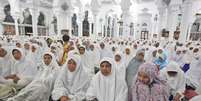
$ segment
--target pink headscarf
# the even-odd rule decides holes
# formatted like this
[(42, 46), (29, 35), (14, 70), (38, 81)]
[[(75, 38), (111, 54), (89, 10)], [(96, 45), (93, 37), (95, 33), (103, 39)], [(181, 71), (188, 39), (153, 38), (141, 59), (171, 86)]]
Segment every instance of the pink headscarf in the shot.
[(136, 78), (134, 80), (134, 82), (132, 88), (132, 100), (129, 101), (168, 101), (169, 94), (166, 82), (160, 78), (158, 74), (158, 70), (156, 65), (152, 63), (146, 63), (142, 64), (139, 68), (138, 73), (141, 72), (143, 72), (149, 77), (150, 81), (148, 85), (144, 84), (140, 81), (137, 79), (137, 75)]

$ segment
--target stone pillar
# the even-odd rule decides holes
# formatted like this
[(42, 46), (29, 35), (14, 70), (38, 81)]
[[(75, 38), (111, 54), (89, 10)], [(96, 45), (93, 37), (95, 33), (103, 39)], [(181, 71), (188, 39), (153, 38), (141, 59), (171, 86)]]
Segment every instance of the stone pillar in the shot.
[(124, 36), (123, 34), (124, 37), (128, 37), (130, 32), (130, 30), (129, 25), (131, 21), (130, 20), (130, 11), (129, 13), (130, 9), (130, 8), (132, 4), (130, 0), (121, 0), (121, 5), (122, 13), (123, 27), (123, 32)]
[(167, 11), (166, 7), (160, 7), (159, 9), (158, 7), (159, 13), (159, 18), (158, 31), (158, 40), (161, 40), (161, 36), (162, 32), (161, 34), (162, 30), (162, 29), (166, 28), (167, 22)]
[(20, 13), (19, 6), (19, 2), (21, 1), (17, 0), (8, 0), (8, 1), (10, 4), (11, 10), (11, 14), (14, 20), (15, 26), (15, 32), (16, 36), (19, 36), (19, 30), (18, 21)]
[(180, 7), (182, 3), (182, 0), (171, 0), (171, 1), (168, 8), (168, 18), (167, 22), (168, 20), (167, 24), (167, 28), (169, 31), (169, 40), (172, 41), (173, 41), (174, 30), (175, 32), (176, 30), (176, 29), (178, 22), (178, 15), (180, 12)]
[(78, 16), (78, 37), (82, 37), (83, 23), (83, 15), (81, 9)]
[(82, 32), (83, 28), (82, 30), (83, 25), (83, 21), (84, 20), (80, 19), (78, 21), (78, 37), (82, 37)]
[(97, 37), (98, 32), (97, 29), (98, 29), (97, 26), (98, 25), (97, 22), (97, 13), (99, 12), (94, 12), (94, 22), (93, 29), (94, 27), (93, 32), (94, 37)]
[(168, 22), (167, 23), (168, 27), (167, 28), (169, 32), (169, 40), (172, 41), (173, 41), (174, 30), (175, 31), (176, 31), (177, 23), (178, 13), (179, 15), (178, 10), (179, 12), (179, 6), (177, 5), (173, 5), (169, 7), (168, 10)]
[(33, 7), (31, 10), (32, 18), (32, 24), (33, 36), (38, 36), (38, 26), (37, 23), (38, 25), (38, 20), (39, 12), (37, 8)]
[(181, 27), (181, 31), (179, 39), (179, 41), (183, 41), (182, 42), (186, 41), (187, 37), (187, 35), (191, 34), (187, 32), (189, 31), (187, 30), (191, 30), (189, 29), (191, 24), (189, 23), (191, 23), (190, 20), (193, 15), (192, 12), (192, 7), (193, 5), (191, 0), (186, 0), (183, 5), (184, 11), (182, 15)]
[(67, 18), (68, 18), (66, 12), (59, 9), (54, 10), (55, 13), (54, 13), (57, 19), (57, 29), (58, 33), (57, 31), (58, 34), (56, 35), (61, 36), (61, 30), (69, 28), (67, 26), (69, 25), (69, 21), (68, 23)]
[(55, 13), (55, 15), (57, 19), (57, 35), (60, 36), (61, 36), (61, 28), (62, 30), (61, 25), (61, 18), (60, 17), (61, 15), (59, 10), (56, 10)]
[(67, 13), (67, 23), (66, 21), (67, 25), (67, 29), (69, 30), (69, 36), (72, 36), (72, 19), (73, 13), (71, 8), (69, 11), (67, 11), (66, 15)]
[(118, 31), (119, 29), (118, 28), (117, 17), (115, 17), (114, 24), (114, 37), (118, 37)]
[(18, 22), (19, 16), (15, 15), (12, 15), (13, 19), (14, 19), (15, 27), (15, 32), (16, 36), (19, 36), (19, 29)]
[(0, 36), (4, 35), (3, 34), (3, 30), (4, 31), (2, 23), (4, 19), (4, 18), (3, 14), (4, 16), (3, 12), (3, 6), (1, 4), (0, 11)]
[(99, 9), (101, 6), (99, 2), (99, 0), (92, 0), (91, 3), (91, 9), (93, 13), (94, 22), (94, 26), (93, 29), (94, 27), (93, 33), (95, 37), (97, 37), (98, 31), (96, 30), (98, 30), (97, 26), (98, 28), (97, 20), (97, 16), (99, 12)]
[(92, 21), (89, 20), (89, 37), (93, 37), (94, 35), (94, 33), (92, 31)]

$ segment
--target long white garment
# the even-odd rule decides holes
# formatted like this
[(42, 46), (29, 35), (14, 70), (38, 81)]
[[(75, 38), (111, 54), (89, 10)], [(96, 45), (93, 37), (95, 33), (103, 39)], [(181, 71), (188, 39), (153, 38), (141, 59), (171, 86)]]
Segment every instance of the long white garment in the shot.
[(22, 56), (20, 60), (17, 60), (13, 59), (13, 61), (11, 65), (11, 74), (16, 74), (20, 79), (17, 84), (18, 86), (23, 87), (30, 83), (33, 79), (34, 77), (37, 73), (37, 69), (35, 64), (33, 64), (33, 62), (28, 60), (24, 57), (24, 53), (23, 53), (22, 49), (18, 48), (14, 48), (19, 51), (21, 51), (19, 52), (23, 55)]
[(153, 62), (157, 59), (156, 55), (154, 58), (153, 53), (154, 52), (158, 50), (154, 47), (150, 47), (149, 52), (148, 50), (147, 55), (146, 62)]
[(100, 50), (100, 60), (105, 57), (108, 57), (113, 58), (113, 55), (111, 50), (105, 47), (104, 49), (100, 49), (99, 52)]
[(96, 50), (98, 49), (93, 49), (95, 50), (91, 50), (87, 51), (88, 55), (88, 65), (90, 69), (90, 73), (94, 74), (94, 66), (95, 68), (98, 64), (100, 60), (100, 53)]
[(186, 77), (189, 84), (191, 84), (196, 87), (198, 92), (201, 94), (201, 84), (200, 86), (201, 82), (201, 57), (198, 59), (193, 59), (190, 65), (190, 69), (186, 72)]
[[(175, 63), (177, 62), (172, 61), (165, 67), (167, 68), (162, 69), (160, 72), (161, 77), (162, 77), (167, 80), (167, 82), (171, 89), (169, 90), (172, 92), (170, 92), (174, 97), (176, 93), (180, 93), (178, 94), (183, 95), (184, 91), (185, 91), (186, 81), (184, 73), (180, 68), (179, 64)], [(176, 77), (170, 77), (167, 72), (169, 71), (173, 71), (178, 73), (177, 74)]]
[(11, 56), (9, 55), (11, 55), (8, 47), (0, 47), (3, 49), (7, 52), (5, 56), (4, 57), (0, 57), (0, 84), (8, 84), (12, 83), (12, 80), (7, 80), (3, 77), (5, 77), (11, 74)]
[(83, 66), (85, 71), (90, 74), (93, 72), (93, 68), (92, 66), (91, 68), (92, 64), (89, 58), (90, 56), (88, 55), (90, 55), (86, 49), (85, 48), (85, 53), (80, 55), (81, 59), (82, 62), (81, 62)]
[(58, 61), (62, 58), (63, 52), (63, 50), (59, 43), (52, 43), (50, 47), (51, 48), (51, 52), (55, 55), (56, 60)]
[(75, 54), (74, 55), (70, 54), (72, 55), (68, 56), (67, 63), (70, 60), (74, 60), (76, 63), (76, 70), (74, 72), (70, 72), (68, 69), (67, 64), (66, 64), (62, 67), (62, 71), (58, 74), (60, 74), (56, 80), (55, 83), (54, 88), (52, 92), (52, 99), (54, 100), (58, 100), (63, 96), (67, 96), (69, 97), (71, 101), (80, 101), (84, 99), (85, 98), (85, 94), (89, 84), (90, 80), (89, 76), (88, 75), (83, 69), (82, 65), (81, 64), (81, 60), (80, 56)]
[(201, 101), (201, 95), (193, 97), (190, 101)]
[(55, 58), (53, 54), (49, 52), (45, 52), (43, 56), (46, 54), (50, 55), (52, 58), (51, 63), (48, 65), (47, 66), (44, 62), (40, 65), (40, 69), (41, 68), (36, 77), (32, 82), (18, 93), (19, 94), (9, 99), (8, 101), (49, 101), (49, 97), (50, 97), (54, 82), (57, 76), (58, 70), (59, 72), (59, 67), (57, 63), (56, 62)]
[(126, 54), (125, 50), (124, 53), (125, 64), (126, 66), (127, 67), (129, 63), (132, 59), (134, 57), (131, 52), (131, 48), (127, 46), (127, 47), (125, 48), (130, 50), (130, 54)]
[[(32, 45), (31, 48), (33, 47), (37, 49), (33, 52), (34, 51), (31, 51), (29, 56), (26, 56), (26, 59), (28, 59), (34, 63), (35, 64), (39, 65), (40, 64), (41, 64), (43, 60), (42, 59), (42, 54), (40, 52), (39, 46), (36, 44), (30, 44)], [(35, 61), (33, 61), (33, 60), (34, 60)]]
[(115, 56), (118, 55), (121, 57), (121, 60), (117, 62), (118, 61), (115, 61), (116, 65), (117, 74), (120, 75), (118, 76), (125, 80), (126, 68), (127, 67), (125, 61), (125, 59), (123, 58), (125, 58), (123, 54), (124, 53), (122, 53), (118, 51), (115, 53), (114, 60), (115, 58)]
[(102, 74), (100, 71), (94, 76), (91, 82), (89, 89), (88, 89), (86, 94), (87, 98), (87, 100), (93, 100), (95, 98), (99, 101), (127, 101), (127, 86), (125, 80), (121, 79), (117, 73), (116, 70), (116, 65), (113, 59), (109, 58), (104, 58), (99, 62), (102, 63), (104, 61), (108, 61), (112, 66), (111, 74), (108, 76), (107, 77), (103, 75)]

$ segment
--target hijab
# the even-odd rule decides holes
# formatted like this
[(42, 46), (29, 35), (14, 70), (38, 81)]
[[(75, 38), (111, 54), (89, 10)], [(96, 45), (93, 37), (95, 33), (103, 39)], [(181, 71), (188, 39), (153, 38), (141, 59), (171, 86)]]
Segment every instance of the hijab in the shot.
[(138, 81), (137, 76), (135, 77), (134, 82), (132, 86), (132, 100), (128, 100), (131, 101), (168, 101), (168, 96), (169, 98), (168, 92), (169, 94), (168, 90), (167, 85), (165, 81), (159, 77), (158, 72), (157, 66), (155, 64), (151, 63), (145, 63), (141, 65), (138, 70), (138, 74), (139, 72), (143, 72), (149, 77), (150, 81), (147, 83), (149, 84), (143, 84), (139, 79)]
[[(55, 100), (60, 100), (58, 99), (62, 96), (66, 96), (79, 94), (84, 95), (84, 93), (89, 82), (89, 78), (88, 74), (84, 71), (83, 66), (81, 63), (81, 59), (79, 55), (75, 54), (73, 55), (69, 55), (66, 63), (62, 68), (62, 71), (61, 71), (59, 76), (58, 77), (55, 82), (54, 89), (52, 93), (52, 98)], [(70, 72), (67, 67), (67, 62), (70, 60), (74, 60), (76, 63), (76, 68), (74, 72)]]
[[(173, 61), (172, 61), (162, 70), (161, 71), (161, 76), (165, 78), (163, 79), (166, 79), (169, 86), (170, 86), (171, 90), (171, 94), (174, 95), (177, 93), (181, 94), (181, 96), (184, 92), (186, 84), (186, 81), (184, 73), (181, 69), (178, 63), (177, 63)], [(176, 76), (173, 77), (168, 75), (168, 72), (172, 72), (170, 71), (178, 73), (176, 75)]]
[(117, 73), (116, 69), (116, 65), (113, 59), (111, 58), (105, 57), (100, 61), (100, 65), (103, 62), (107, 61), (108, 62), (111, 64), (111, 74), (107, 76), (105, 76), (99, 71), (93, 78), (91, 82), (91, 84), (88, 90), (87, 91), (87, 99), (90, 100), (97, 97), (98, 101), (126, 101), (127, 95), (127, 87), (125, 82), (122, 78), (121, 79)]
[(145, 51), (141, 49), (142, 50), (138, 50), (135, 57), (130, 61), (127, 67), (126, 72), (126, 79), (128, 87), (130, 87), (132, 85), (132, 81), (137, 73), (137, 71), (139, 67), (143, 62), (144, 64), (144, 61), (139, 61), (137, 58), (138, 55), (142, 53), (143, 53), (144, 55)]

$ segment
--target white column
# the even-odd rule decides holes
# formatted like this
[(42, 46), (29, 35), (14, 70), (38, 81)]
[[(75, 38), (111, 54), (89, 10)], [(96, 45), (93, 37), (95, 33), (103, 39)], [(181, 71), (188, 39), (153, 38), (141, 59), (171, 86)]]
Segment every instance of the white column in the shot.
[(0, 6), (0, 36), (4, 35), (3, 34), (3, 30), (4, 31), (2, 23), (4, 19), (4, 18), (3, 14), (4, 16), (3, 11), (3, 7), (1, 8)]
[(158, 39), (161, 40), (161, 36), (162, 32), (161, 34), (162, 29), (166, 28), (167, 22), (167, 15), (166, 17), (167, 13), (167, 9), (164, 7), (160, 7), (159, 9), (158, 7), (159, 13), (159, 18), (158, 31)]
[(72, 18), (73, 14), (71, 9), (66, 13), (67, 15), (67, 23), (66, 21), (67, 25), (67, 29), (69, 30), (69, 36), (72, 36)]
[(63, 19), (62, 16), (62, 12), (59, 10), (55, 10), (55, 15), (57, 19), (57, 32), (58, 34), (56, 35), (61, 36), (62, 24), (63, 21), (61, 20)]
[(167, 23), (168, 27), (167, 28), (169, 32), (169, 40), (172, 41), (173, 41), (174, 30), (175, 31), (176, 31), (177, 21), (178, 23), (177, 18), (178, 20), (179, 9), (179, 5), (171, 5), (168, 9), (168, 22)]
[(78, 37), (82, 37), (83, 23), (83, 17), (81, 9), (78, 16), (77, 15), (78, 19)]
[(18, 19), (19, 17), (16, 15), (12, 15), (14, 19), (15, 27), (15, 32), (16, 36), (19, 36), (19, 32)]
[(83, 26), (81, 18), (78, 22), (78, 37), (82, 37), (82, 28)]
[(94, 32), (92, 32), (92, 21), (89, 21), (89, 37), (93, 37), (94, 36)]
[(97, 29), (98, 29), (97, 26), (98, 25), (97, 22), (97, 16), (98, 12), (94, 12), (94, 19), (93, 32), (94, 37), (97, 37), (98, 32)]
[(183, 5), (184, 7), (184, 12), (182, 16), (181, 27), (181, 32), (179, 37), (179, 41), (183, 41), (182, 42), (186, 41), (187, 36), (188, 34), (188, 30), (190, 30), (189, 27), (190, 29), (190, 25), (191, 21), (190, 23), (191, 16), (193, 16), (192, 11), (192, 7), (193, 5), (191, 0), (186, 0)]
[(130, 8), (132, 4), (130, 0), (121, 0), (121, 5), (122, 13), (123, 17), (122, 15), (123, 25), (123, 35), (124, 37), (128, 37), (129, 35), (129, 31), (130, 33), (129, 29), (129, 25), (131, 21), (129, 20), (131, 20), (130, 17)]
[(38, 25), (37, 27), (38, 20), (39, 12), (36, 8), (32, 8), (31, 10), (32, 16), (32, 26), (33, 32), (33, 36), (38, 36)]

